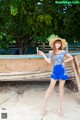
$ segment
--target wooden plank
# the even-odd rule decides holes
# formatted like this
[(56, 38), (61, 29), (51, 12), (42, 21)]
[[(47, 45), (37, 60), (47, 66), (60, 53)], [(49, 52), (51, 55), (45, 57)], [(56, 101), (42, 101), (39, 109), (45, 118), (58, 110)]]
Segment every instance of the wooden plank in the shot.
[[(47, 77), (47, 80), (50, 76), (51, 72), (47, 72), (43, 73), (40, 72), (36, 73), (31, 74), (33, 73), (23, 74), (19, 74), (21, 75), (17, 74), (15, 76), (15, 74), (1, 75), (0, 77), (0, 81), (5, 81), (3, 80), (8, 81), (6, 80), (13, 81), (17, 80), (15, 81), (20, 80), (30, 80), (34, 81), (36, 78), (37, 82), (39, 79), (46, 79)], [(70, 79), (74, 79), (74, 74), (68, 74), (69, 78)]]
[(79, 64), (78, 60), (76, 56), (74, 56), (76, 65), (77, 72), (79, 77), (80, 77), (79, 65)]
[(31, 71), (33, 72), (29, 71), (27, 72), (14, 72), (4, 73), (0, 73), (0, 76), (4, 76), (17, 75), (28, 75), (35, 74), (39, 74), (44, 73), (42, 74), (46, 73), (44, 74), (51, 73), (51, 71), (34, 71), (36, 72)]
[(74, 56), (73, 62), (73, 66), (76, 79), (78, 87), (79, 94), (80, 96), (80, 82), (79, 75), (77, 70), (77, 66), (76, 61)]

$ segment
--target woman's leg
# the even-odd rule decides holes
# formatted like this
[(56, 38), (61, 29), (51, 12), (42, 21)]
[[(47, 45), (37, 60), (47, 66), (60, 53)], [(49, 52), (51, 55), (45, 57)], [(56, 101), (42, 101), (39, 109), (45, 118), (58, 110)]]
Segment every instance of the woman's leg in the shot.
[(46, 93), (43, 105), (42, 114), (43, 115), (44, 115), (45, 109), (46, 104), (47, 100), (49, 97), (55, 85), (57, 80), (51, 79), (50, 85), (49, 86), (46, 92)]
[(65, 81), (64, 80), (60, 80), (59, 83), (59, 101), (58, 110), (58, 114), (61, 115), (62, 115), (62, 102), (64, 91), (64, 87)]

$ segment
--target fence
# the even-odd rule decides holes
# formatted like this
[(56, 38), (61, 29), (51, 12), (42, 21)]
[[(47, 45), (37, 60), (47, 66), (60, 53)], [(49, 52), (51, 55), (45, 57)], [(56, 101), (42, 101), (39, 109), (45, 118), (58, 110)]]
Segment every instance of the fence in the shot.
[[(76, 44), (71, 43), (73, 44), (69, 44), (65, 49), (68, 51), (73, 53), (74, 52), (80, 52), (80, 43), (76, 43), (78, 44), (74, 43)], [(49, 53), (47, 52), (52, 49), (50, 48), (49, 44), (46, 44), (44, 43), (38, 46), (39, 48), (39, 50), (41, 50), (45, 52), (45, 53)]]

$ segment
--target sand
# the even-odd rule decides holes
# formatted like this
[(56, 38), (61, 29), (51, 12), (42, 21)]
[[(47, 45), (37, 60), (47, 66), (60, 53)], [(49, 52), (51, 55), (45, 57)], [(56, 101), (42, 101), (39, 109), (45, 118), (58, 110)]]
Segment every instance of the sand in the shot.
[[(2, 113), (7, 113), (7, 120), (41, 120), (41, 111), (44, 98), (46, 91), (49, 85), (49, 81), (48, 83), (41, 83), (41, 84), (37, 82), (37, 84), (29, 83), (28, 85), (27, 83), (18, 85), (12, 85), (12, 86), (8, 84), (8, 86), (5, 82), (3, 86), (2, 84), (0, 87), (0, 120), (2, 119), (1, 116)], [(80, 105), (78, 95), (78, 93), (73, 93), (73, 91), (72, 91), (65, 87), (67, 86), (65, 85), (64, 92), (63, 107), (63, 111), (64, 115), (63, 117), (59, 117), (57, 114), (58, 100), (58, 85), (56, 85), (55, 88), (47, 102), (46, 111), (46, 113), (43, 119), (44, 120), (80, 120)]]

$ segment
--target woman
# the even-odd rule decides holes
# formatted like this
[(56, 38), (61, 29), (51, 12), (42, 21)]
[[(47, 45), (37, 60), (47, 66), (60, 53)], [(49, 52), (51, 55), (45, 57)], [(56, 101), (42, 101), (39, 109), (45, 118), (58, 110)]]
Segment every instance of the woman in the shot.
[[(54, 38), (56, 39), (51, 39), (49, 43), (49, 44), (52, 49), (53, 50), (49, 51), (49, 57), (48, 59), (42, 51), (39, 51), (39, 54), (42, 55), (47, 62), (50, 63), (52, 62), (53, 63), (52, 72), (51, 76), (50, 77), (51, 79), (50, 84), (46, 92), (46, 93), (45, 97), (42, 111), (42, 114), (43, 116), (45, 112), (45, 108), (47, 100), (49, 97), (51, 93), (54, 88), (55, 85), (58, 80), (59, 82), (59, 98), (58, 111), (58, 115), (63, 115), (62, 110), (62, 102), (64, 90), (64, 86), (65, 82), (68, 78), (68, 77), (66, 73), (65, 67), (65, 63), (69, 62), (73, 60), (73, 57), (68, 53), (64, 50), (63, 50), (67, 45), (67, 43), (65, 39), (59, 38)], [(64, 61), (64, 56), (66, 56), (69, 58)]]

